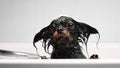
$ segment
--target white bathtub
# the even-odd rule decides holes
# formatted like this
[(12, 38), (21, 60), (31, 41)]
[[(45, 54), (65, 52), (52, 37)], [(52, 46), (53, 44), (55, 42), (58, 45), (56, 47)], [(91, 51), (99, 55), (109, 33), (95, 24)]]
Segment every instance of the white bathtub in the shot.
[[(101, 60), (102, 59), (120, 59), (120, 52), (119, 54), (120, 50), (120, 43), (99, 43), (98, 46), (98, 50), (96, 44), (94, 43), (88, 43), (88, 51), (89, 55), (96, 54), (98, 54)], [(23, 52), (36, 54), (36, 51), (32, 44), (33, 43), (0, 43), (0, 49), (8, 50), (13, 51)], [(45, 56), (49, 57), (49, 54), (45, 53), (43, 47), (42, 48), (41, 43), (37, 43), (36, 46), (37, 46), (39, 50), (39, 54), (41, 55), (45, 55)], [(86, 56), (87, 56), (85, 48), (83, 46), (83, 51)], [(1, 56), (0, 56), (0, 58), (6, 58)]]
[[(44, 60), (38, 59), (29, 59), (21, 57), (22, 58), (14, 57), (14, 58), (10, 56), (0, 56), (1, 60), (0, 58), (0, 68), (55, 68), (53, 67), (58, 68), (96, 68), (96, 67), (100, 68), (104, 67), (102, 68), (119, 68), (120, 66), (120, 55), (119, 50), (120, 52), (120, 47), (119, 45), (120, 43), (99, 43), (98, 47), (99, 49), (99, 51), (96, 47), (95, 43), (89, 43), (88, 46), (88, 51), (90, 55), (95, 53), (99, 54), (100, 58), (101, 59), (65, 59), (67, 60), (61, 59), (57, 60), (45, 59)], [(13, 51), (24, 52), (29, 53), (36, 54), (35, 48), (32, 45), (32, 43), (0, 43), (0, 49), (8, 50)], [(39, 48), (40, 55), (44, 55), (49, 57), (49, 55), (45, 53), (43, 49), (41, 49), (38, 47)], [(38, 45), (37, 43), (37, 47)]]

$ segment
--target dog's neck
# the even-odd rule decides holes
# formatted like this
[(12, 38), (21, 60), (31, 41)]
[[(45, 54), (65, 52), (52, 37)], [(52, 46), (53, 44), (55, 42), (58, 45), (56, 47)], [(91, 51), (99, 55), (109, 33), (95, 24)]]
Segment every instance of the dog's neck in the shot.
[[(53, 48), (55, 49), (59, 49), (57, 50), (62, 49), (68, 49), (75, 48), (79, 46), (80, 46), (78, 41), (72, 40), (64, 44), (62, 44), (52, 43), (54, 44)], [(64, 42), (65, 42), (65, 41), (64, 40)]]
[[(69, 44), (62, 46), (62, 45), (58, 47), (53, 48), (53, 51), (51, 57), (51, 58), (55, 59), (54, 58), (58, 59), (56, 58), (62, 58), (60, 59), (65, 58), (85, 58), (85, 57), (82, 52), (81, 48), (78, 42), (75, 44), (76, 43), (70, 44)], [(77, 56), (76, 57), (76, 55), (77, 55)], [(81, 56), (78, 56), (79, 55)]]

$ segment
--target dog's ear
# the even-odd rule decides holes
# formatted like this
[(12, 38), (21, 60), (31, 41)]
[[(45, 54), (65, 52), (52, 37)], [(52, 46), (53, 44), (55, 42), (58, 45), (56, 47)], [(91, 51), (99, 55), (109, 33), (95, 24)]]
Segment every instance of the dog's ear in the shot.
[(51, 33), (49, 27), (49, 26), (46, 27), (41, 30), (41, 31), (36, 34), (33, 41), (33, 45), (35, 46), (35, 43), (38, 42), (38, 41), (43, 39), (44, 43), (45, 42), (51, 37)]
[(83, 23), (79, 23), (80, 28), (83, 28), (83, 30), (85, 33), (92, 34), (96, 34), (100, 32), (96, 31), (98, 30), (93, 27), (87, 24)]
[[(36, 48), (35, 43), (39, 41), (39, 40), (43, 40), (43, 46), (45, 50), (45, 52), (49, 53), (47, 52), (49, 51), (47, 51), (51, 43), (51, 40), (48, 39), (51, 39), (53, 34), (53, 30), (50, 28), (54, 25), (51, 25), (56, 21), (54, 20), (53, 20), (50, 25), (44, 28), (39, 32), (36, 34), (33, 40), (33, 45), (36, 49), (38, 54), (37, 46)], [(47, 42), (48, 40), (48, 44), (46, 44)]]
[(85, 43), (86, 45), (88, 40), (88, 39), (91, 34), (98, 34), (99, 36), (99, 32), (97, 31), (98, 30), (93, 27), (87, 24), (79, 22), (76, 22), (77, 33), (79, 33), (77, 36), (81, 38), (83, 38), (81, 39), (83, 40), (79, 39), (80, 41)]

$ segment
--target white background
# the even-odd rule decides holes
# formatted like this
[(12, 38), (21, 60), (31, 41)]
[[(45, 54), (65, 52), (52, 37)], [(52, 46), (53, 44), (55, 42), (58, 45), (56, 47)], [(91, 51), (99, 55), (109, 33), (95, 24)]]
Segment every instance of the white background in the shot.
[[(25, 44), (21, 44), (23, 45), (23, 52), (24, 50), (26, 51), (24, 47), (24, 45), (26, 47), (28, 45), (25, 45), (27, 43), (31, 43), (29, 45), (32, 45), (32, 42), (35, 34), (40, 30), (46, 26), (50, 24), (51, 21), (59, 16), (59, 15), (64, 14), (70, 16), (75, 19), (75, 20), (80, 22), (84, 22), (94, 27), (99, 31), (101, 36), (100, 43), (102, 43), (105, 45), (100, 45), (104, 47), (99, 48), (101, 49), (100, 54), (102, 54), (101, 56), (105, 58), (118, 58), (120, 55), (118, 53), (120, 47), (119, 48), (119, 44), (116, 43), (119, 42), (120, 42), (120, 30), (119, 32), (120, 26), (119, 28), (120, 22), (120, 0), (0, 0), (0, 42), (3, 43), (18, 43), (18, 44), (15, 45), (17, 49), (17, 47), (21, 46), (19, 43), (25, 43)], [(10, 49), (14, 48), (13, 50), (15, 49), (12, 44), (6, 46)], [(2, 48), (2, 47), (6, 49), (3, 44), (0, 44), (1, 50)], [(108, 44), (104, 44), (106, 41)], [(97, 36), (93, 36), (91, 37), (95, 37)], [(92, 39), (93, 38), (89, 39), (92, 40)], [(119, 55), (117, 56), (116, 56), (117, 54)], [(93, 48), (94, 49), (97, 47)], [(96, 41), (95, 39), (94, 41)], [(31, 51), (32, 53), (32, 50)], [(105, 54), (107, 55), (104, 55)]]
[(119, 32), (120, 26), (119, 28), (120, 22), (120, 1), (118, 0), (0, 0), (0, 42), (32, 42), (34, 35), (40, 30), (44, 27), (50, 24), (51, 21), (59, 16), (59, 15), (64, 14), (71, 16), (73, 18), (78, 21), (87, 23), (88, 24), (96, 28), (100, 32), (101, 36), (101, 42), (120, 42), (120, 30)]

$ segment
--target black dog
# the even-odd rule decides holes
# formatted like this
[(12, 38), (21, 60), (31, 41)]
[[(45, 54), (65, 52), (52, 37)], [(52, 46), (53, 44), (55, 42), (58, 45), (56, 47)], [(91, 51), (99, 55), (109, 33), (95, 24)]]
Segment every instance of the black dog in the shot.
[(39, 41), (39, 40), (43, 40), (44, 44), (45, 45), (43, 45), (46, 52), (50, 51), (49, 50), (49, 47), (50, 45), (53, 46), (53, 50), (51, 56), (52, 59), (57, 59), (61, 58), (62, 59), (67, 58), (65, 59), (72, 58), (79, 58), (83, 59), (87, 57), (82, 53), (81, 46), (80, 47), (79, 42), (83, 43), (87, 46), (88, 39), (91, 33), (92, 34), (99, 34), (99, 32), (94, 28), (84, 23), (78, 22), (71, 18), (71, 17), (62, 16), (57, 19), (52, 21), (50, 25), (44, 28), (38, 33), (36, 34), (34, 38), (33, 44), (36, 48), (35, 43)]

